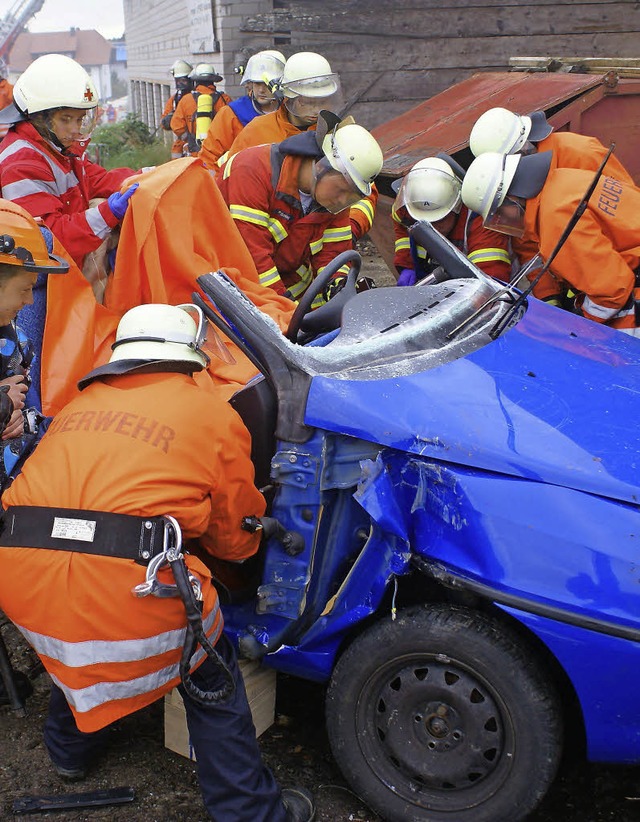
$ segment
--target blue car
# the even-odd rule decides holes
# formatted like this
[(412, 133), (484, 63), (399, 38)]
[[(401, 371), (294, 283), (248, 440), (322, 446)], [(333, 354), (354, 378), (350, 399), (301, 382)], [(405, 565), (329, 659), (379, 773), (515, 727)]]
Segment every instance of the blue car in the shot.
[(326, 721), (333, 755), (352, 789), (384, 819), (399, 822), (513, 822), (528, 817), (553, 782), (566, 740), (582, 744), (588, 760), (630, 764), (640, 761), (640, 719), (637, 678), (640, 666), (640, 343), (631, 337), (547, 305), (486, 277), (434, 230), (422, 224), (432, 256), (444, 263), (445, 279), (408, 288), (378, 288), (358, 294), (349, 286), (318, 313), (306, 314), (314, 294), (305, 295), (286, 336), (220, 272), (199, 278), (208, 317), (241, 346), (263, 374), (231, 399), (252, 434), (256, 480), (270, 502), (271, 533), (240, 584), (226, 586), (225, 627), (242, 654), (280, 671), (327, 684)]

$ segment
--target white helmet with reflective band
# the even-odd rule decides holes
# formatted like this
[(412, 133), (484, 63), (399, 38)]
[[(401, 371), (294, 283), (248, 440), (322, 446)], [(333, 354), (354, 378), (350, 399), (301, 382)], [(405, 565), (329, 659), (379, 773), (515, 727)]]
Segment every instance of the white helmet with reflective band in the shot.
[(98, 107), (98, 94), (91, 78), (81, 65), (69, 57), (58, 54), (47, 54), (38, 58), (29, 65), (16, 81), (13, 91), (14, 103), (22, 114), (30, 115), (50, 109), (60, 108), (93, 109)]
[(174, 78), (179, 78), (188, 77), (190, 73), (193, 69), (192, 65), (186, 61), (182, 59), (177, 59), (171, 67), (170, 72)]
[(462, 199), (465, 205), (472, 211), (481, 215), (484, 221), (491, 216), (502, 203), (506, 196), (519, 164), (522, 159), (521, 155), (511, 155), (488, 152), (482, 154), (473, 161), (466, 173), (462, 185)]
[[(190, 304), (174, 306), (163, 304), (144, 304), (134, 307), (125, 313), (119, 323), (110, 363), (122, 360), (142, 360), (157, 361), (162, 360), (194, 363), (201, 367), (207, 367), (207, 358), (201, 349), (206, 336), (207, 322), (198, 306)], [(192, 316), (192, 312), (198, 317), (198, 324)]]
[(398, 191), (394, 206), (395, 212), (404, 206), (412, 219), (430, 222), (437, 222), (453, 211), (459, 213), (461, 205), (461, 192), (462, 182), (445, 160), (435, 157), (428, 157), (416, 163), (404, 177)]
[(338, 75), (332, 72), (330, 64), (322, 55), (312, 52), (300, 52), (289, 57), (285, 64), (280, 86), (285, 97), (292, 98), (299, 96), (312, 97), (330, 97), (338, 91), (339, 87)]
[(471, 151), (476, 157), (488, 152), (511, 154), (521, 151), (528, 139), (536, 143), (548, 136), (553, 130), (546, 120), (544, 112), (540, 111), (534, 112), (530, 115), (518, 115), (504, 108), (496, 107), (484, 112), (475, 123), (470, 134), (469, 143)]
[(268, 85), (281, 79), (283, 73), (286, 60), (284, 56), (279, 52), (272, 50), (255, 53), (249, 59), (245, 67), (242, 77), (241, 84), (249, 82), (260, 82)]
[(340, 172), (355, 185), (363, 195), (369, 195), (371, 191), (371, 184), (382, 168), (383, 162), (383, 154), (375, 138), (363, 127), (353, 123), (342, 126), (338, 126), (326, 135), (322, 144), (322, 150), (331, 167)]

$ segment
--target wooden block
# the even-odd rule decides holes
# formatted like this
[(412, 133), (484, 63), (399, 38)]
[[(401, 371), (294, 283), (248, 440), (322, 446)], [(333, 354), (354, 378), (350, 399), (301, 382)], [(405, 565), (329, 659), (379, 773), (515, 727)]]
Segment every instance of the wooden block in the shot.
[[(261, 667), (259, 662), (251, 660), (239, 660), (239, 666), (244, 682), (256, 732), (257, 738), (273, 724), (275, 716), (276, 672), (271, 669)], [(174, 689), (164, 697), (164, 725), (165, 747), (191, 760), (196, 760), (190, 741), (183, 702), (178, 690)]]

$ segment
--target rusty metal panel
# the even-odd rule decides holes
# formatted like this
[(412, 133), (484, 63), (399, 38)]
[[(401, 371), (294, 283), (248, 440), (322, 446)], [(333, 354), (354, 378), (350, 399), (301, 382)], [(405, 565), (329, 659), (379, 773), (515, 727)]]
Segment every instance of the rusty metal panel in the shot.
[(501, 106), (522, 113), (537, 110), (550, 110), (590, 90), (603, 86), (606, 75), (532, 73), (510, 72), (488, 72), (477, 74), (457, 84), (401, 115), (375, 128), (372, 132), (380, 144), (384, 155), (383, 176), (394, 178), (404, 175), (415, 162), (443, 150), (452, 154), (468, 146), (468, 136), (477, 118), (490, 107)]

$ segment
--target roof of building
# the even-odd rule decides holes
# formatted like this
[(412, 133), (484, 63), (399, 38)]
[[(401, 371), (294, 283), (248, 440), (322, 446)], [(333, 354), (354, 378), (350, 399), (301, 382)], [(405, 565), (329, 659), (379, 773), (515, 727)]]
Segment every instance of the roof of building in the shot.
[(109, 64), (111, 60), (112, 44), (95, 30), (87, 30), (72, 29), (62, 32), (40, 32), (36, 33), (24, 32), (18, 37), (7, 61), (12, 72), (22, 72), (36, 58), (45, 54), (55, 53), (69, 56), (85, 67)]

